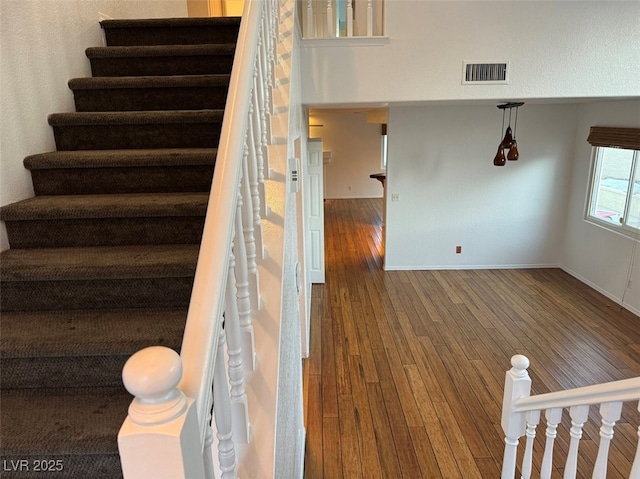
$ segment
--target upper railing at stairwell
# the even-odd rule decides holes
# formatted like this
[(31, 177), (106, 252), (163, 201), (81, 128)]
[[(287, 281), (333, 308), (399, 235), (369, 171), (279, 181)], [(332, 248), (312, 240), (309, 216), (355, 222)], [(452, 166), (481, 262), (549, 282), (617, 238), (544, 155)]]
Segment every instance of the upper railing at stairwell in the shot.
[[(541, 464), (535, 464), (540, 471), (540, 479), (547, 479), (551, 478), (553, 465), (557, 461), (552, 457), (557, 431), (564, 409), (568, 409), (571, 421), (569, 449), (564, 467), (564, 479), (576, 478), (578, 470), (578, 451), (584, 425), (587, 421), (590, 406), (598, 404), (601, 424), (599, 432), (600, 439), (597, 454), (592, 471), (581, 470), (581, 477), (586, 477), (591, 472), (593, 479), (605, 479), (607, 475), (609, 449), (614, 433), (614, 426), (620, 419), (624, 403), (631, 403), (634, 408), (640, 408), (640, 377), (557, 392), (530, 396), (531, 380), (527, 371), (530, 362), (525, 356), (517, 355), (511, 359), (512, 367), (506, 374), (501, 424), (506, 437), (501, 479), (514, 479), (519, 438), (526, 435), (526, 442), (522, 460), (521, 475), (522, 479), (530, 479), (533, 467), (533, 449), (537, 426), (542, 411), (546, 420), (545, 446)], [(636, 445), (636, 450), (629, 476), (632, 479), (640, 479), (640, 439)], [(640, 438), (640, 426), (637, 434)]]
[[(134, 354), (124, 367), (123, 378), (126, 388), (135, 396), (118, 438), (123, 473), (126, 479), (158, 478), (185, 479), (213, 478), (218, 470), (223, 478), (236, 478), (236, 445), (250, 441), (250, 414), (245, 389), (245, 375), (254, 369), (254, 350), (252, 318), (260, 303), (257, 265), (262, 257), (261, 221), (266, 211), (264, 181), (267, 170), (268, 118), (270, 114), (277, 32), (279, 25), (279, 3), (275, 0), (247, 0), (241, 22), (206, 219), (181, 351), (180, 355), (165, 347), (151, 347)], [(217, 461), (213, 457), (214, 429), (217, 436)]]
[(299, 20), (304, 39), (313, 39), (382, 37), (385, 33), (384, 28), (384, 0), (298, 0)]

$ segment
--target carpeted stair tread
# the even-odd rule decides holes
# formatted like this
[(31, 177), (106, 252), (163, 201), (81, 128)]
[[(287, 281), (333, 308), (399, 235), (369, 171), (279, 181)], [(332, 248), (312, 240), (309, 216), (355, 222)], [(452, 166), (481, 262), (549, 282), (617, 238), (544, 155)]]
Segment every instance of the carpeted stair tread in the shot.
[(179, 166), (191, 166), (214, 165), (217, 152), (217, 148), (189, 148), (177, 149), (150, 149), (128, 150), (95, 150), (73, 151), (56, 151), (28, 156), (24, 160), (24, 165), (28, 170), (51, 169), (91, 168), (154, 167)]
[(120, 46), (98, 47), (90, 47), (85, 50), (86, 55), (89, 59), (106, 58), (137, 58), (160, 57), (185, 57), (221, 55), (234, 55), (236, 45), (233, 43), (227, 44), (182, 45), (160, 45), (138, 46)]
[(155, 111), (133, 112), (80, 112), (56, 113), (48, 115), (48, 121), (51, 126), (77, 126), (98, 125), (102, 126), (119, 125), (147, 125), (152, 124), (157, 125), (179, 123), (179, 124), (198, 123), (213, 123), (222, 121), (224, 110), (208, 110), (194, 111), (186, 110), (184, 111)]
[(101, 21), (100, 24), (104, 30), (115, 28), (133, 28), (152, 27), (156, 28), (160, 27), (165, 28), (192, 27), (213, 26), (213, 27), (228, 26), (235, 26), (239, 28), (242, 17), (231, 17), (186, 17), (164, 18), (136, 19), (110, 19)]
[(226, 74), (215, 74), (210, 75), (181, 75), (161, 77), (155, 76), (123, 77), (97, 77), (77, 78), (69, 80), (68, 84), (70, 89), (75, 90), (100, 89), (156, 88), (168, 88), (177, 87), (181, 88), (222, 86), (229, 85), (230, 75)]
[[(11, 358), (32, 358), (120, 355), (130, 355), (143, 348), (152, 345), (163, 345), (179, 350), (187, 314), (187, 308), (161, 308), (157, 309), (135, 309), (10, 312), (3, 313), (1, 318), (2, 336), (0, 340), (0, 360)], [(5, 375), (8, 369), (3, 368)]]
[(39, 196), (8, 205), (0, 208), (0, 220), (5, 221), (47, 220), (59, 219), (145, 217), (205, 216), (209, 193), (155, 193), (153, 194), (121, 194), (58, 196)]
[(228, 91), (230, 75), (226, 74), (212, 75), (143, 76), (79, 78), (70, 80), (69, 86), (73, 92), (77, 112), (124, 111), (193, 110), (224, 108)]
[[(92, 455), (117, 454), (117, 433), (126, 416), (132, 398), (122, 386), (109, 388), (76, 388), (31, 390), (2, 390), (0, 414), (2, 427), (2, 456), (35, 457), (53, 455), (68, 455), (87, 454)], [(66, 464), (67, 468), (65, 477), (73, 477), (72, 464)], [(31, 414), (23, 413), (32, 410)]]
[(240, 17), (204, 17), (202, 18), (183, 18), (124, 20), (106, 20), (101, 22), (108, 45), (126, 45), (183, 44), (206, 43), (236, 42), (240, 24)]
[(0, 253), (0, 260), (2, 264), (1, 277), (3, 282), (10, 281), (75, 281), (153, 278), (190, 278), (194, 273), (198, 255), (199, 245), (134, 245), (132, 246), (65, 248), (19, 249), (10, 249)]

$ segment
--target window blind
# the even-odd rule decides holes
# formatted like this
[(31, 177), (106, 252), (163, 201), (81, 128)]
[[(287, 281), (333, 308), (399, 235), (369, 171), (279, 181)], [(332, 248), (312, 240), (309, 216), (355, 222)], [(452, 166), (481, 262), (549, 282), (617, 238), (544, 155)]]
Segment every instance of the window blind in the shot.
[(587, 140), (592, 146), (603, 147), (610, 147), (636, 150), (640, 150), (640, 128), (597, 127), (592, 126)]

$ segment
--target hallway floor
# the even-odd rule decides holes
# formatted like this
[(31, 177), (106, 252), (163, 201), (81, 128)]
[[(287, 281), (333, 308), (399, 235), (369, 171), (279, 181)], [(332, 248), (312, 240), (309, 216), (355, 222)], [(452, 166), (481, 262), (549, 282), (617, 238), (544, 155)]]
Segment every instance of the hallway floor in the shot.
[[(304, 362), (304, 387), (307, 436), (305, 479), (404, 478), (499, 478), (504, 439), (500, 424), (504, 376), (513, 354), (524, 354), (531, 360), (532, 394), (640, 376), (640, 318), (559, 269), (424, 271), (382, 271), (382, 199), (326, 200), (325, 204), (326, 284), (312, 286), (311, 355)], [(637, 444), (640, 419), (636, 404), (624, 406), (622, 419), (616, 427), (609, 458), (608, 479), (628, 477)], [(579, 477), (590, 477), (597, 450), (599, 421), (597, 409), (592, 407), (580, 446)], [(556, 442), (553, 478), (561, 478), (568, 447), (569, 416), (565, 411)], [(538, 425), (533, 467), (539, 467), (543, 450), (544, 426)]]

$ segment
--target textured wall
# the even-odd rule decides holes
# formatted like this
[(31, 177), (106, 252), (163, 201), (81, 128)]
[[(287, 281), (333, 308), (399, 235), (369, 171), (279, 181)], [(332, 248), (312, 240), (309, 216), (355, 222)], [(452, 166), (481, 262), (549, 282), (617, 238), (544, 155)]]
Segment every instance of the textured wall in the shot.
[[(406, 102), (444, 100), (640, 96), (640, 61), (640, 2), (568, 1), (439, 1), (387, 0), (385, 4), (386, 26), (389, 43), (382, 46), (327, 46), (306, 48), (303, 60), (304, 102), (311, 105), (374, 102)], [(461, 86), (462, 61), (496, 62), (511, 61), (511, 81), (509, 85)]]
[(580, 106), (575, 138), (575, 149), (572, 159), (571, 186), (567, 196), (568, 210), (562, 258), (563, 267), (583, 281), (589, 284), (619, 302), (624, 298), (625, 306), (640, 315), (640, 234), (635, 238), (621, 235), (588, 222), (584, 220), (591, 168), (592, 148), (586, 140), (591, 126), (615, 126), (640, 128), (640, 101), (617, 101), (587, 104)]
[[(66, 83), (70, 78), (90, 75), (90, 65), (84, 53), (86, 47), (103, 45), (102, 33), (98, 24), (99, 12), (115, 18), (186, 16), (186, 0), (68, 0), (62, 1), (40, 0), (1, 0), (0, 5), (0, 99), (2, 112), (0, 119), (0, 175), (2, 182), (0, 193), (0, 204), (4, 205), (33, 195), (29, 172), (21, 164), (25, 156), (55, 149), (52, 132), (47, 122), (47, 115), (56, 112), (73, 111), (73, 96)], [(0, 245), (3, 250), (8, 246), (3, 225)]]
[(331, 152), (332, 156), (330, 163), (326, 163), (324, 168), (325, 198), (374, 198), (383, 196), (383, 191), (379, 182), (370, 178), (369, 174), (381, 172), (381, 124), (367, 123), (366, 113), (362, 112), (327, 110), (315, 110), (309, 124), (324, 125), (320, 127), (310, 127), (310, 137), (321, 138), (323, 142), (323, 150)]
[[(543, 105), (525, 104), (518, 113), (517, 136), (521, 159), (500, 168), (492, 165), (500, 138), (502, 115), (495, 105), (461, 106), (391, 107), (389, 123), (389, 160), (387, 172), (386, 268), (391, 269), (430, 269), (559, 265), (568, 190), (570, 161), (575, 137), (576, 105)], [(455, 254), (455, 248), (462, 245), (462, 254)], [(399, 202), (391, 201), (394, 194), (399, 194)]]

